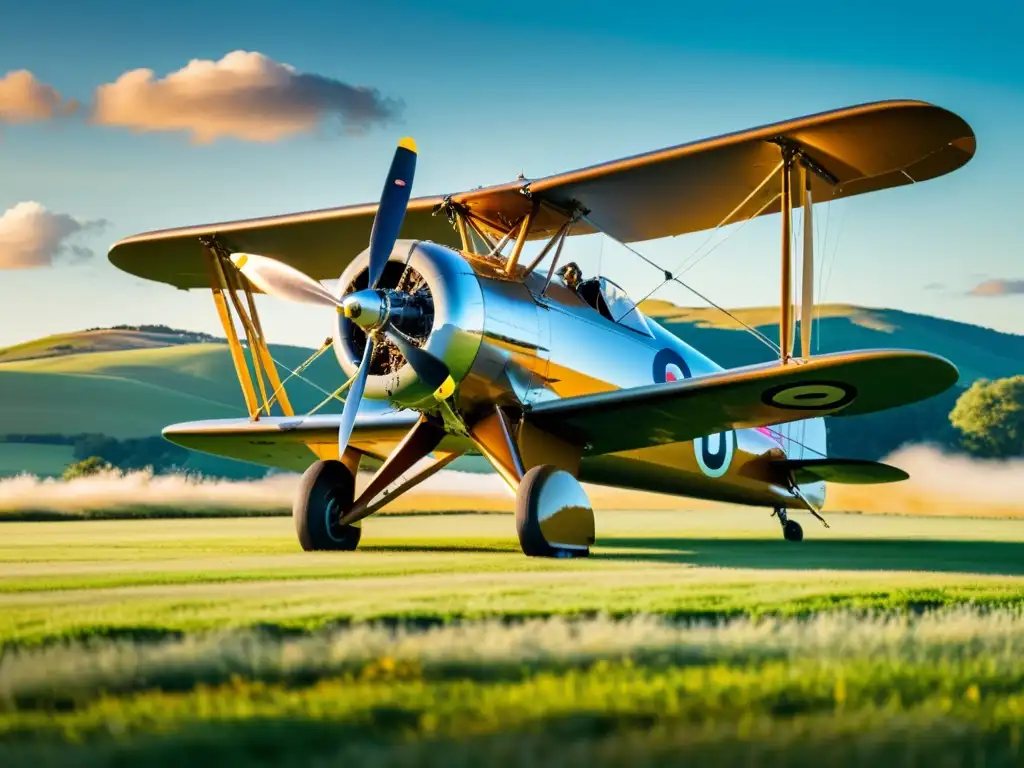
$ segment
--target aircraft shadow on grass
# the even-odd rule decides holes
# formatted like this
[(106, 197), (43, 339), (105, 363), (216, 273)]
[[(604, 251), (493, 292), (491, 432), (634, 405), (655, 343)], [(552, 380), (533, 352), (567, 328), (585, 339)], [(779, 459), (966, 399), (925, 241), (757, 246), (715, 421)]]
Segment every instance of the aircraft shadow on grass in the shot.
[[(671, 563), (692, 566), (778, 570), (912, 571), (1015, 576), (1024, 576), (1024, 542), (969, 540), (960, 541), (908, 539), (847, 539), (809, 540), (796, 544), (781, 540), (715, 539), (680, 537), (599, 537), (590, 559), (625, 561)], [(368, 545), (363, 549), (380, 551), (503, 554), (516, 550), (513, 541), (506, 546), (455, 545), (449, 544), (426, 545), (396, 544)]]
[[(713, 567), (777, 570), (854, 570), (923, 571), (993, 575), (1024, 575), (1024, 542), (968, 540), (961, 541), (906, 539), (867, 540), (855, 539), (807, 540), (797, 544), (780, 540), (739, 540), (674, 537), (652, 538), (608, 537), (598, 539), (593, 556), (602, 559), (651, 561)], [(607, 552), (605, 548), (627, 550)]]

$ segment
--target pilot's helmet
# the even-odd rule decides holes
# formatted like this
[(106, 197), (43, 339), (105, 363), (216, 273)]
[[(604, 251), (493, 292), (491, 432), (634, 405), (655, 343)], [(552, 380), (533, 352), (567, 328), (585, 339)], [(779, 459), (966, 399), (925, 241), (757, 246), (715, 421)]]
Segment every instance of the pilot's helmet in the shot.
[(563, 281), (568, 285), (574, 285), (580, 282), (582, 276), (582, 272), (579, 266), (574, 262), (569, 262), (558, 272)]

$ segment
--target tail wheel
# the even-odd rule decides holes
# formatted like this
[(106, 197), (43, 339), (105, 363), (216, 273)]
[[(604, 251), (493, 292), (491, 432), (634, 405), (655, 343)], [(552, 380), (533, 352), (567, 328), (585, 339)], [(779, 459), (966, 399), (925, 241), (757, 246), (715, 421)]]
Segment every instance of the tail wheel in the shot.
[(523, 552), (528, 556), (543, 557), (587, 557), (590, 553), (590, 547), (595, 541), (595, 527), (593, 511), (584, 489), (572, 474), (550, 465), (540, 465), (529, 470), (522, 479), (517, 493), (516, 514), (517, 531)]
[(803, 537), (802, 527), (795, 521), (789, 519), (783, 527), (784, 538), (788, 541), (797, 542), (802, 541)]
[(339, 525), (338, 520), (352, 508), (355, 493), (355, 479), (353, 473), (338, 460), (316, 461), (306, 470), (301, 479), (293, 507), (293, 517), (299, 542), (305, 551), (323, 550), (346, 551), (356, 550), (361, 537), (361, 528), (357, 525)]

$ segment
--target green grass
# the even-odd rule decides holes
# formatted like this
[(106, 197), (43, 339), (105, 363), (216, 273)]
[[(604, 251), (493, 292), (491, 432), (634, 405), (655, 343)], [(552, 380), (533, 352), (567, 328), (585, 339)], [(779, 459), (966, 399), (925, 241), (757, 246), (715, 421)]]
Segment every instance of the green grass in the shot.
[(548, 561), (521, 556), (510, 515), (431, 515), (369, 518), (359, 552), (301, 553), (289, 518), (188, 519), (4, 524), (0, 550), (0, 765), (141, 764), (578, 765), (659, 764), (685, 753), (688, 764), (797, 765), (894, 765), (1019, 765), (1024, 702), (1024, 528), (1012, 521), (833, 515), (829, 532), (805, 520), (806, 540), (797, 546), (781, 540), (775, 522), (764, 513), (723, 506), (711, 512), (612, 512), (600, 514), (595, 555), (586, 560)]
[(370, 518), (359, 551), (345, 554), (301, 552), (289, 518), (5, 523), (0, 544), (0, 639), (22, 643), (50, 642), (64, 637), (137, 634), (144, 636), (259, 625), (294, 631), (347, 622), (378, 619), (435, 622), (464, 617), (656, 613), (688, 617), (810, 613), (847, 607), (888, 609), (955, 604), (969, 600), (994, 606), (1024, 603), (1024, 530), (1014, 521), (905, 518), (833, 514), (829, 532), (805, 522), (807, 539), (797, 546), (780, 539), (777, 524), (763, 512), (724, 507), (714, 512), (601, 513), (594, 557), (569, 562), (528, 559), (519, 552), (511, 515), (434, 515)]
[(1018, 765), (1024, 714), (1024, 618), (1019, 611), (980, 612), (960, 609), (907, 620), (839, 614), (806, 622), (792, 620), (681, 625), (656, 620), (501, 623), (397, 633), (368, 628), (290, 639), (240, 634), (139, 645), (120, 642), (17, 651), (4, 658), (0, 707), (0, 757), (6, 764), (142, 762), (163, 765), (198, 759), (205, 764), (307, 763), (321, 759), (376, 765), (404, 758), (420, 764), (567, 764), (576, 765), (649, 764), (681, 749), (693, 760), (760, 765), (810, 765), (827, 753), (829, 765), (863, 765), (868, 758), (889, 765)]

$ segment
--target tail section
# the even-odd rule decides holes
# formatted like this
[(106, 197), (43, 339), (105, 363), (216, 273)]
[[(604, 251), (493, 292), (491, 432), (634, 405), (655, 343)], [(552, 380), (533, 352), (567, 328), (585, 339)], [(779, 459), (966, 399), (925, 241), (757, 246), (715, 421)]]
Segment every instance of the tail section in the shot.
[(786, 459), (774, 462), (775, 466), (789, 473), (805, 498), (819, 509), (824, 505), (826, 482), (845, 484), (876, 484), (897, 482), (908, 479), (909, 475), (899, 468), (878, 462), (866, 460), (828, 457), (826, 431), (823, 417), (781, 424), (772, 429), (780, 436)]
[(833, 458), (821, 458), (819, 459), (790, 459), (774, 462), (774, 465), (792, 473), (795, 480), (803, 489), (805, 483), (817, 483), (825, 481), (844, 484), (876, 484), (898, 482), (910, 478), (906, 472), (896, 467), (878, 462), (868, 460)]
[[(781, 439), (782, 447), (785, 452), (787, 459), (778, 464), (784, 464), (827, 460), (827, 436), (824, 418), (820, 417), (780, 424), (772, 428)], [(807, 473), (793, 474), (800, 492), (808, 501), (819, 509), (823, 507), (826, 494), (825, 478)]]

